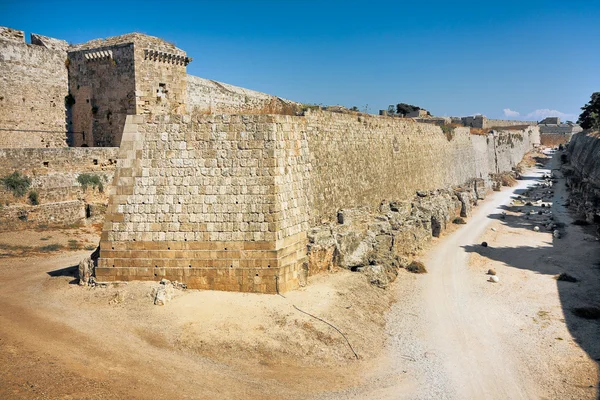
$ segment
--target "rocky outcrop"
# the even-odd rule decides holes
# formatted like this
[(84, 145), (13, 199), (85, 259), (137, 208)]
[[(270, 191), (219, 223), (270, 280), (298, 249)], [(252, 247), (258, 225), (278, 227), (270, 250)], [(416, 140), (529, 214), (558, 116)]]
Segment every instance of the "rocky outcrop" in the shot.
[(565, 151), (559, 153), (562, 164), (562, 171), (566, 179), (567, 184), (570, 190), (569, 207), (589, 223), (600, 223), (600, 133), (596, 132), (581, 132), (573, 136)]
[(483, 181), (476, 180), (458, 188), (431, 191), (427, 192), (421, 191), (410, 201), (383, 201), (375, 214), (366, 208), (344, 209), (339, 211), (336, 222), (324, 223), (312, 229), (309, 234), (308, 269), (310, 275), (326, 270), (341, 268), (364, 272), (370, 282), (380, 287), (385, 287), (397, 277), (397, 268), (404, 268), (409, 264), (411, 257), (415, 256), (432, 237), (439, 237), (456, 216), (469, 217), (473, 206), (477, 204), (477, 200), (485, 196)]

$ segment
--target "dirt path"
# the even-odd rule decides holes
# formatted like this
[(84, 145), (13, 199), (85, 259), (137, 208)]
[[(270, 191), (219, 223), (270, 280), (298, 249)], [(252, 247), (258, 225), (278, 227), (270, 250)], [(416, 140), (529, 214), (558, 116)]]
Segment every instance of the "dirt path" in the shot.
[[(432, 399), (596, 399), (600, 356), (600, 323), (573, 316), (572, 307), (600, 304), (600, 294), (598, 290), (600, 247), (590, 234), (580, 227), (572, 225), (572, 217), (562, 205), (568, 197), (562, 178), (550, 189), (538, 185), (543, 174), (550, 173), (550, 169), (534, 169), (516, 186), (491, 195), (477, 207), (466, 225), (433, 244), (424, 259), (429, 274), (401, 280), (397, 288), (401, 300), (396, 303), (388, 315), (389, 343), (384, 356), (366, 376), (369, 383), (361, 388), (343, 391), (323, 398)], [(540, 205), (527, 206), (517, 197), (527, 192), (533, 197), (548, 196), (544, 205), (552, 206), (555, 222), (561, 222), (562, 238), (556, 239), (541, 223), (549, 209)], [(563, 271), (579, 278), (577, 283), (559, 282), (554, 278)], [(499, 283), (487, 282), (490, 267), (497, 271)], [(481, 246), (482, 241), (489, 242), (489, 248)], [(534, 225), (543, 228), (538, 232), (533, 230)], [(552, 167), (557, 168), (557, 160), (552, 160)]]

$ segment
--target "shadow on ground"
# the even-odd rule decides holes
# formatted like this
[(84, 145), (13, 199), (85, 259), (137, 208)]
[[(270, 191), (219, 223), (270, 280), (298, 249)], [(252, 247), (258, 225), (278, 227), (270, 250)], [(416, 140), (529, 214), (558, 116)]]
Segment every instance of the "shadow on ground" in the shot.
[(51, 277), (59, 277), (63, 276), (75, 278), (73, 280), (69, 281), (69, 284), (77, 284), (79, 280), (78, 279), (78, 266), (76, 265), (72, 266), (47, 272), (47, 274)]

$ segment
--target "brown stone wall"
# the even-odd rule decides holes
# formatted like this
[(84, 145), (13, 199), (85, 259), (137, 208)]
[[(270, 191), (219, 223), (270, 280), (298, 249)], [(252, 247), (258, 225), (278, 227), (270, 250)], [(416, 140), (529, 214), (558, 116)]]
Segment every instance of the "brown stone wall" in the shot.
[(311, 168), (311, 193), (309, 198), (310, 220), (312, 226), (324, 219), (333, 219), (338, 209), (368, 206), (374, 210), (382, 200), (406, 200), (412, 198), (417, 190), (430, 190), (460, 185), (474, 178), (488, 179), (490, 173), (511, 170), (538, 139), (533, 128), (517, 131), (498, 131), (494, 134), (485, 135), (471, 135), (468, 128), (457, 128), (445, 134), (440, 127), (429, 124), (422, 124), (406, 119), (313, 111), (307, 114), (307, 134)]
[(298, 103), (267, 94), (215, 81), (193, 76), (187, 74), (187, 111), (192, 114), (216, 114), (220, 113), (235, 114), (276, 114), (295, 115), (297, 111), (301, 111), (302, 105)]
[(486, 136), (470, 135), (467, 127), (444, 133), (439, 127), (408, 120), (317, 111), (301, 117), (277, 115), (233, 115), (129, 117), (119, 155), (117, 172), (102, 237), (100, 262), (97, 274), (100, 280), (159, 279), (166, 277), (186, 282), (191, 287), (228, 290), (270, 292), (295, 288), (305, 270), (307, 233), (310, 224), (333, 218), (338, 210), (366, 206), (377, 208), (383, 199), (393, 200), (412, 199), (417, 190), (429, 190), (461, 185), (475, 178), (487, 178), (499, 169), (512, 168), (532, 146), (535, 135), (530, 131), (498, 133)]
[(97, 146), (110, 147), (119, 145), (127, 114), (135, 114), (135, 88), (134, 47), (133, 43), (126, 43), (89, 49), (78, 49), (69, 51), (69, 90), (74, 102), (68, 110), (73, 134), (73, 145), (78, 147), (84, 145), (91, 147)]
[(23, 32), (0, 27), (0, 148), (29, 147), (66, 147), (67, 134), (65, 108), (65, 97), (68, 92), (68, 78), (65, 63), (67, 58), (66, 52), (45, 47), (42, 43), (36, 44), (25, 44)]
[(185, 106), (187, 99), (186, 67), (189, 62), (185, 52), (168, 43), (156, 38), (148, 37), (139, 37), (135, 43), (136, 106), (136, 114), (182, 114), (186, 112)]
[[(79, 201), (83, 210), (87, 207), (98, 208), (108, 203), (108, 194), (116, 165), (117, 148), (33, 148), (21, 149), (14, 148), (10, 149), (0, 149), (0, 179), (16, 171), (30, 178), (31, 182), (30, 190), (38, 193), (40, 205), (36, 206), (29, 205), (27, 195), (17, 198), (1, 184), (0, 187), (0, 203), (2, 207), (3, 220), (1, 224), (9, 224), (14, 227), (27, 227), (36, 221), (46, 222), (52, 217), (56, 217), (53, 223), (57, 225), (68, 225), (72, 223), (74, 217), (60, 218), (54, 213), (43, 218), (44, 213), (49, 210), (53, 213), (55, 208), (52, 204), (57, 203), (61, 204), (72, 201)], [(97, 188), (89, 187), (85, 190), (77, 180), (81, 174), (97, 175), (103, 180), (104, 191), (100, 192)], [(28, 224), (23, 224), (16, 218), (24, 207), (27, 212), (32, 214)], [(60, 210), (65, 208), (57, 204), (56, 208)], [(69, 215), (82, 215), (79, 213), (72, 213)], [(69, 210), (75, 206), (68, 206)]]
[(307, 181), (307, 154), (300, 121), (274, 116), (204, 116), (193, 121), (190, 117), (172, 115), (149, 118), (145, 124), (143, 116), (130, 117), (120, 149), (117, 172), (102, 237), (101, 258), (97, 274), (100, 280), (175, 277), (192, 287), (244, 291), (273, 292), (288, 290), (298, 285), (298, 275), (306, 256), (306, 199), (295, 199), (303, 195)]
[(551, 147), (555, 147), (561, 144), (566, 144), (571, 140), (572, 134), (559, 134), (543, 133), (540, 135), (541, 139), (541, 144), (545, 146)]
[(0, 231), (12, 231), (40, 226), (40, 225), (51, 226), (66, 226), (83, 221), (86, 217), (86, 207), (84, 201), (75, 200), (71, 201), (57, 202), (39, 205), (40, 206), (21, 205), (0, 208)]

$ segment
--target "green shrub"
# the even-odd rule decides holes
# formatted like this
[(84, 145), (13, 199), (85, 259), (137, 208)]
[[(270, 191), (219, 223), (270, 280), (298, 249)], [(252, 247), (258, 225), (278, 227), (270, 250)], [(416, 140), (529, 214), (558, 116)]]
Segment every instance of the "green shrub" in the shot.
[(34, 191), (30, 191), (28, 195), (28, 198), (31, 205), (38, 205), (39, 203), (39, 197), (38, 192)]
[(99, 175), (93, 174), (80, 174), (77, 179), (77, 180), (84, 190), (86, 190), (88, 186), (91, 186), (95, 188), (97, 187), (100, 192), (103, 192), (104, 187), (103, 186), (102, 179)]
[(17, 170), (14, 173), (3, 178), (1, 180), (6, 189), (12, 192), (14, 196), (18, 197), (22, 197), (27, 191), (31, 184), (30, 178), (24, 175), (22, 176)]

